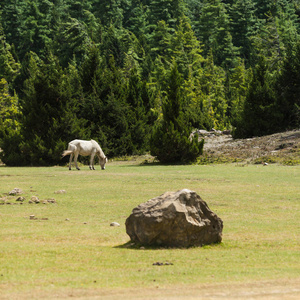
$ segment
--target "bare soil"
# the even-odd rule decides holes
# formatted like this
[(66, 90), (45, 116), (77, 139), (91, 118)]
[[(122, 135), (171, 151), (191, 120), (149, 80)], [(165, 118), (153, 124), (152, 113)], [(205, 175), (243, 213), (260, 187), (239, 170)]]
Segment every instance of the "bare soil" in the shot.
[(45, 291), (37, 290), (25, 293), (17, 292), (6, 297), (4, 292), (0, 298), (4, 300), (37, 299), (67, 299), (94, 300), (98, 299), (109, 300), (114, 300), (118, 299), (127, 300), (137, 299), (148, 300), (161, 300), (170, 299), (174, 300), (215, 299), (228, 300), (233, 299), (262, 300), (296, 300), (300, 299), (300, 277), (293, 279), (287, 279), (271, 281), (259, 281), (244, 283), (214, 284), (208, 284), (185, 286), (175, 285), (177, 286), (162, 287), (158, 285), (156, 287), (148, 288), (139, 287), (124, 289), (66, 289), (58, 290), (46, 293)]
[(224, 300), (235, 299), (253, 299), (276, 300), (282, 299), (287, 300), (293, 300), (300, 299), (300, 279), (296, 280), (280, 281), (255, 282), (244, 284), (221, 284), (184, 287), (177, 286), (170, 288), (162, 288), (158, 287), (150, 289), (129, 290), (121, 292), (107, 294), (102, 296), (101, 299), (110, 300), (122, 298), (122, 300), (137, 299), (149, 300), (152, 299), (160, 300), (169, 299), (176, 300), (212, 299), (220, 299)]
[(295, 130), (264, 136), (245, 139), (233, 139), (231, 135), (218, 132), (210, 132), (202, 134), (202, 138), (205, 140), (204, 149), (203, 162), (232, 162), (255, 163), (280, 163), (290, 165), (300, 164), (300, 130)]

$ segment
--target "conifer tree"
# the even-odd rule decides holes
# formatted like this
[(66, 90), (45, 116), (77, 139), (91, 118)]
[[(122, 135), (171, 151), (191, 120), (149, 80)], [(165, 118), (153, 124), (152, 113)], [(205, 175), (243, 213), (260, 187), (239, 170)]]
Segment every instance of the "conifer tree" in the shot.
[(190, 71), (192, 76), (196, 76), (201, 70), (204, 59), (202, 56), (202, 50), (200, 44), (195, 35), (192, 29), (189, 21), (187, 17), (180, 18), (180, 20), (175, 32), (172, 36), (170, 43), (170, 58), (175, 58), (179, 71), (186, 79)]
[(213, 128), (217, 129), (222, 130), (226, 127), (228, 120), (226, 119), (228, 104), (226, 97), (225, 86), (226, 75), (224, 69), (216, 65), (215, 66), (212, 50), (209, 55), (204, 64), (202, 75), (200, 81), (200, 86), (204, 95), (203, 100), (203, 110), (208, 113), (211, 119)]
[(125, 13), (124, 18), (123, 26), (135, 34), (142, 44), (146, 44), (146, 38), (145, 36), (147, 32), (148, 22), (148, 15), (149, 11), (147, 6), (142, 4), (142, 0), (132, 0), (127, 8)]
[[(82, 0), (64, 0), (65, 4), (65, 8), (66, 7), (70, 17), (78, 20), (81, 22), (85, 22), (86, 12), (88, 11), (92, 11), (92, 3), (96, 1)], [(56, 6), (59, 4), (55, 3), (55, 7)], [(62, 0), (58, 0), (60, 1)]]
[[(149, 149), (149, 138), (150, 128), (148, 123), (148, 114), (145, 109), (144, 102), (146, 99), (142, 96), (144, 96), (144, 89), (145, 87), (142, 83), (140, 77), (135, 69), (132, 69), (128, 83), (128, 92), (127, 96), (128, 110), (127, 118), (128, 124), (128, 131), (129, 129), (133, 147), (132, 154), (144, 153), (142, 152)], [(150, 99), (147, 99), (148, 104)]]
[(99, 50), (95, 45), (92, 45), (89, 49), (89, 50), (86, 57), (82, 64), (80, 69), (82, 86), (83, 88), (83, 92), (89, 94), (92, 90), (92, 85), (95, 80), (97, 80), (96, 76), (97, 76), (101, 63), (100, 51)]
[(25, 96), (20, 100), (23, 114), (21, 131), (23, 138), (21, 149), (24, 163), (35, 165), (50, 165), (60, 162), (61, 153), (66, 146), (65, 141), (69, 140), (77, 121), (68, 104), (70, 98), (69, 91), (62, 68), (61, 68), (57, 59), (50, 53), (47, 57), (48, 61), (39, 63), (32, 56), (29, 67), (31, 75), (25, 84)]
[(21, 42), (21, 27), (24, 10), (26, 4), (24, 1), (8, 0), (2, 0), (0, 3), (0, 19), (2, 19), (2, 24), (6, 37), (7, 41), (10, 45), (14, 45), (18, 49)]
[(160, 56), (163, 61), (166, 62), (170, 58), (171, 50), (171, 43), (170, 45), (173, 30), (170, 28), (166, 22), (162, 20), (163, 21), (159, 21), (149, 39), (149, 43), (151, 48), (151, 55), (153, 59), (154, 59), (159, 56)]
[(12, 82), (18, 74), (20, 69), (20, 65), (14, 58), (11, 52), (11, 46), (6, 42), (6, 38), (4, 33), (2, 29), (1, 22), (0, 24), (0, 79), (5, 78), (7, 82)]
[(253, 57), (252, 62), (255, 58), (256, 61), (260, 59), (259, 57), (262, 56), (264, 57), (270, 66), (272, 66), (272, 70), (268, 70), (274, 72), (278, 69), (281, 64), (284, 57), (285, 49), (283, 42), (280, 36), (279, 29), (278, 19), (276, 17), (270, 16), (264, 26), (262, 26), (257, 34), (251, 38), (253, 47), (252, 56)]
[(174, 29), (176, 25), (178, 25), (180, 19), (183, 15), (184, 11), (184, 5), (183, 0), (152, 0), (150, 1), (148, 0), (149, 11), (149, 24), (153, 29), (160, 21), (164, 21), (169, 27)]
[(183, 96), (184, 98), (182, 87), (183, 82), (176, 65), (176, 63), (171, 69), (168, 80), (168, 88), (166, 97), (162, 107), (163, 113), (163, 119), (154, 129), (151, 137), (150, 146), (152, 155), (156, 156), (159, 161), (163, 163), (187, 163), (195, 161), (200, 154), (202, 154), (203, 148), (203, 141), (199, 143), (197, 134), (194, 138), (190, 138), (191, 128), (187, 122), (183, 110)]
[(122, 40), (124, 36), (127, 33), (125, 29), (119, 29), (112, 25), (107, 28), (107, 29), (102, 38), (102, 42), (100, 46), (101, 55), (104, 59), (106, 64), (109, 65), (111, 57), (113, 57), (113, 61), (116, 67), (123, 67), (125, 57), (126, 49), (125, 45)]
[(287, 48), (291, 47), (298, 42), (300, 38), (299, 33), (299, 26), (294, 7), (288, 1), (282, 0), (280, 1), (272, 2), (269, 11), (265, 13), (263, 21), (263, 26), (261, 25), (256, 35), (252, 37), (252, 42), (253, 46), (252, 52), (252, 56), (255, 57), (262, 55), (267, 59), (268, 63), (272, 68), (271, 72), (276, 73), (280, 68), (285, 57)]
[(87, 123), (91, 137), (101, 141), (101, 145), (107, 156), (111, 156), (132, 154), (134, 147), (131, 140), (128, 122), (128, 105), (127, 101), (128, 90), (127, 79), (124, 75), (122, 69), (116, 66), (113, 55), (112, 55), (107, 63), (101, 63), (94, 71), (94, 75), (90, 83), (90, 90), (85, 94), (85, 98), (82, 110), (81, 111), (81, 117), (89, 121)]
[(53, 47), (54, 51), (59, 57), (61, 64), (66, 67), (70, 61), (75, 56), (76, 60), (80, 63), (84, 60), (83, 59), (93, 44), (89, 35), (88, 29), (86, 25), (77, 19), (68, 17), (64, 21), (59, 24), (58, 29), (55, 36), (54, 41), (55, 42)]
[(211, 50), (212, 52), (215, 64), (226, 68), (227, 70), (234, 67), (236, 64), (238, 53), (238, 49), (233, 44), (232, 37), (230, 31), (230, 23), (228, 14), (224, 3), (220, 0), (210, 1), (206, 0), (204, 1), (200, 1), (198, 11), (199, 17), (193, 22), (195, 34), (200, 40), (203, 46), (204, 56), (207, 56)]
[(278, 121), (277, 126), (278, 130), (283, 130), (290, 129), (299, 128), (300, 122), (300, 55), (300, 42), (296, 43), (298, 44), (291, 46), (293, 47), (288, 48), (287, 55), (283, 63), (281, 72), (279, 75), (275, 85), (276, 93), (276, 116)]
[(21, 134), (20, 132), (21, 128), (20, 123), (21, 117), (21, 113), (18, 106), (18, 100), (17, 96), (12, 96), (10, 95), (7, 81), (3, 77), (0, 81), (0, 149), (2, 150), (0, 153), (0, 158), (2, 162), (8, 165), (18, 165), (23, 164), (19, 146), (21, 141)]
[(245, 68), (244, 62), (240, 59), (238, 64), (232, 71), (228, 79), (227, 84), (227, 94), (228, 104), (227, 115), (229, 119), (231, 125), (235, 127), (239, 122), (242, 113), (247, 92), (249, 87), (249, 83), (251, 80), (251, 70)]
[(183, 87), (184, 87), (184, 92), (186, 100), (185, 113), (186, 111), (186, 118), (191, 124), (194, 128), (201, 129), (205, 129), (209, 130), (214, 127), (214, 121), (210, 113), (210, 107), (205, 105), (206, 101), (206, 96), (203, 90), (203, 85), (202, 87), (203, 82), (201, 77), (203, 77), (203, 70), (200, 70), (196, 77), (191, 71), (189, 74), (187, 79), (185, 79)]
[(44, 0), (39, 1), (35, 0), (30, 0), (25, 2), (26, 4), (23, 11), (22, 20), (19, 30), (20, 30), (20, 41), (18, 49), (18, 54), (21, 58), (27, 53), (31, 51), (35, 52), (40, 56), (46, 55), (46, 48), (51, 44), (53, 36), (53, 32), (48, 24), (52, 24), (52, 17), (51, 13), (53, 4), (50, 1)]
[(122, 28), (123, 20), (123, 16), (124, 10), (126, 7), (126, 1), (124, 0), (95, 0), (93, 4), (93, 10), (95, 11), (95, 15), (99, 18), (102, 24), (102, 25), (109, 26), (113, 25), (114, 27), (118, 28)]
[(265, 59), (262, 57), (253, 72), (252, 79), (249, 85), (249, 87), (244, 104), (243, 111), (234, 133), (236, 137), (243, 138), (256, 136), (260, 136), (276, 132), (278, 128), (278, 117), (276, 117), (275, 102), (275, 94), (272, 82), (270, 79), (268, 71), (268, 66)]
[(251, 45), (251, 37), (255, 35), (257, 30), (258, 22), (257, 18), (255, 15), (255, 6), (252, 0), (237, 0), (233, 1), (232, 5), (228, 5), (228, 12), (230, 19), (230, 31), (232, 38), (233, 45), (239, 49), (239, 54), (241, 58), (245, 60), (247, 64), (251, 64), (251, 54), (252, 50)]

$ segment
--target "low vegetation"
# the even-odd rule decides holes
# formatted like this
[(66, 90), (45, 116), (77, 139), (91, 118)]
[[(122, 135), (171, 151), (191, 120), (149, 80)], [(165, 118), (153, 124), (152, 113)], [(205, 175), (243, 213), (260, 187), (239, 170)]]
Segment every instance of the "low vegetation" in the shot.
[[(107, 164), (106, 171), (90, 171), (86, 165), (79, 171), (69, 171), (67, 167), (12, 168), (0, 166), (0, 220), (1, 224), (0, 263), (0, 281), (1, 299), (35, 299), (57, 297), (63, 299), (68, 297), (87, 298), (97, 295), (111, 295), (121, 289), (125, 294), (137, 288), (162, 289), (167, 288), (184, 290), (211, 284), (247, 284), (254, 281), (285, 281), (299, 279), (299, 221), (300, 166), (260, 165), (246, 165), (241, 169), (238, 164), (165, 166), (130, 160), (118, 160)], [(125, 229), (125, 221), (135, 206), (168, 190), (176, 190), (188, 188), (197, 192), (224, 222), (223, 240), (221, 244), (189, 249), (141, 248), (132, 247)], [(24, 201), (16, 201), (19, 196), (13, 196), (8, 193), (16, 187), (22, 189)], [(119, 222), (119, 227), (111, 227), (110, 222)], [(30, 201), (34, 195), (40, 202)]]

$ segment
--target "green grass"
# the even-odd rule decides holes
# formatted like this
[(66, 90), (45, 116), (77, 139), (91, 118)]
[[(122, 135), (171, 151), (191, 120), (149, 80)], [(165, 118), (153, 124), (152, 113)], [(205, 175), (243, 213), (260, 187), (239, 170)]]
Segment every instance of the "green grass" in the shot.
[[(8, 200), (7, 193), (16, 187), (21, 188), (26, 198), (23, 204), (0, 205), (0, 289), (4, 296), (16, 295), (20, 297), (30, 291), (35, 291), (35, 295), (58, 291), (145, 287), (165, 287), (179, 284), (188, 286), (215, 282), (222, 283), (248, 282), (255, 280), (267, 280), (299, 278), (300, 270), (299, 222), (300, 218), (300, 166), (258, 165), (250, 165), (243, 167), (237, 164), (181, 166), (139, 165), (132, 161), (108, 163), (105, 171), (90, 171), (87, 166), (83, 166), (81, 171), (69, 171), (67, 167), (14, 168), (0, 167), (0, 197), (14, 204), (16, 196)], [(125, 229), (125, 221), (135, 206), (167, 191), (174, 191), (185, 188), (196, 191), (209, 206), (224, 222), (223, 242), (217, 245), (186, 249), (134, 249), (126, 246), (129, 239)], [(41, 199), (55, 198), (57, 204), (28, 204), (30, 197), (37, 196)], [(152, 266), (157, 261), (174, 263), (169, 266)], [(110, 222), (119, 222), (121, 227), (111, 227)], [(66, 194), (55, 194), (54, 192), (62, 189), (66, 190)], [(30, 219), (30, 215), (35, 215), (35, 220)]]

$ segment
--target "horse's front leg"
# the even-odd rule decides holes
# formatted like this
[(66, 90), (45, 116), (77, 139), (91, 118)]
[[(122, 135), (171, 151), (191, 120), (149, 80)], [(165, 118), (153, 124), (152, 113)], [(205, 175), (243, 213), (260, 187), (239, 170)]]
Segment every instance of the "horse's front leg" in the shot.
[(78, 155), (80, 154), (76, 153), (75, 152), (74, 159), (75, 165), (77, 170), (81, 170), (80, 169), (77, 164)]
[(89, 170), (95, 170), (94, 165), (94, 159), (95, 153), (92, 153), (91, 155), (89, 168), (91, 169)]
[(69, 165), (69, 170), (71, 170), (71, 164), (73, 157), (73, 153), (70, 154)]

